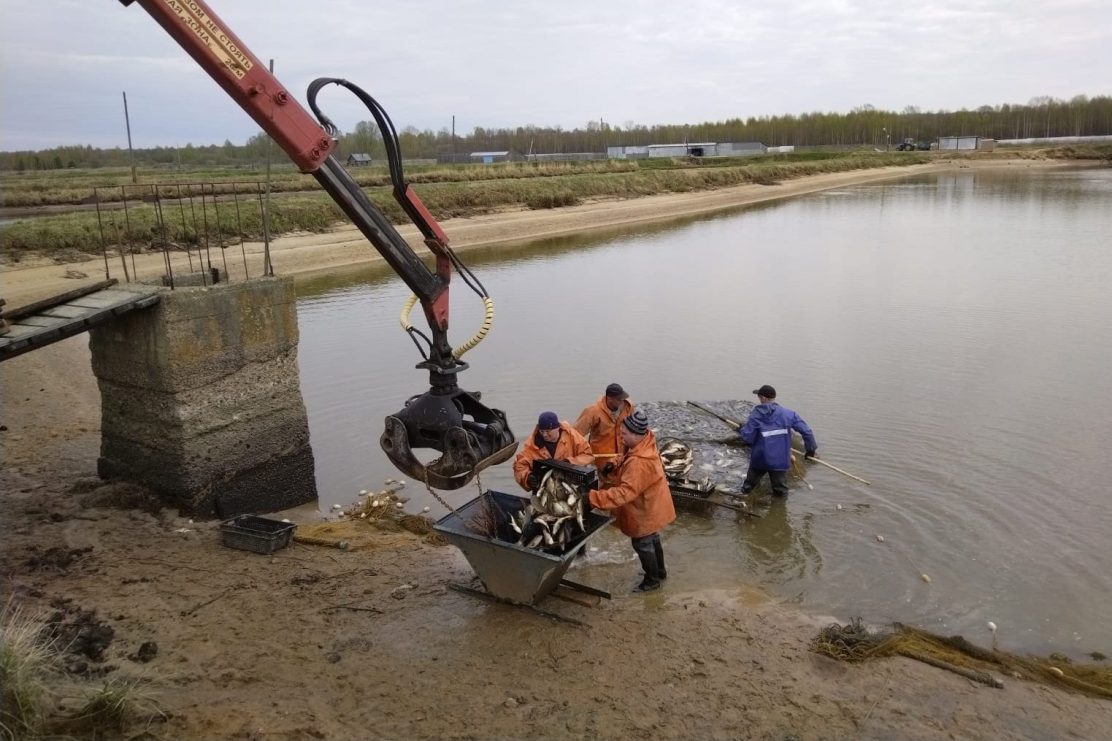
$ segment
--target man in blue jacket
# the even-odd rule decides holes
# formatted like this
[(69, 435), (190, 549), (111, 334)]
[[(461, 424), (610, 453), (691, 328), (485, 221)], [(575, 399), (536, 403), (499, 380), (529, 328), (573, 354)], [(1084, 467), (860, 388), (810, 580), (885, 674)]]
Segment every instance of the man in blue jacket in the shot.
[(751, 412), (746, 422), (739, 430), (742, 441), (751, 446), (750, 464), (742, 489), (742, 493), (749, 493), (759, 484), (764, 474), (768, 473), (774, 496), (787, 496), (786, 474), (791, 465), (791, 431), (795, 430), (803, 436), (806, 458), (816, 457), (817, 441), (810, 427), (796, 412), (775, 403), (776, 391), (769, 385), (764, 385), (752, 392), (757, 395), (759, 403)]

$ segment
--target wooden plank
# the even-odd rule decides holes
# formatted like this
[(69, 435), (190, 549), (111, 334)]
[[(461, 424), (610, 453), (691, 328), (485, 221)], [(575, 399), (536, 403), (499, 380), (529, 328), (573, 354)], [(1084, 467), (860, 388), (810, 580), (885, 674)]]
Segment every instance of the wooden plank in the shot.
[[(142, 295), (131, 294), (126, 297), (109, 301), (100, 301), (91, 297), (80, 299), (67, 305), (81, 308), (85, 308), (95, 310), (115, 310), (121, 307), (131, 307), (144, 298)], [(88, 301), (90, 305), (83, 303)]]
[(595, 595), (580, 593), (561, 585), (552, 592), (550, 596), (587, 607), (596, 607), (600, 604), (601, 598)]
[(82, 317), (90, 313), (90, 309), (83, 307), (79, 307), (66, 304), (52, 307), (38, 313), (42, 316), (65, 318), (69, 319)]
[(25, 326), (30, 326), (44, 328), (49, 328), (64, 324), (72, 320), (67, 318), (49, 317), (38, 315), (25, 317), (19, 320), (18, 324)]
[[(42, 314), (26, 317), (10, 325), (11, 329), (0, 344), (0, 362), (32, 350), (87, 331), (90, 327), (111, 320), (114, 316), (150, 306), (159, 302), (161, 297), (158, 293), (140, 294), (124, 291), (105, 291), (100, 294), (84, 296), (64, 304), (45, 310)], [(105, 293), (115, 294), (114, 300), (104, 302), (97, 299)], [(108, 304), (93, 306), (82, 306), (83, 303)]]
[(95, 294), (91, 294), (68, 302), (65, 305), (89, 308), (110, 308), (116, 305), (133, 301), (144, 295), (125, 291), (120, 291), (106, 290)]
[(14, 308), (0, 313), (0, 318), (11, 320), (24, 316), (29, 316), (49, 307), (57, 305), (105, 289), (118, 283), (117, 279), (110, 279), (76, 289), (23, 306)]
[(10, 332), (4, 337), (12, 341), (23, 338), (38, 332), (41, 329), (37, 327), (29, 327), (18, 325), (10, 325)]

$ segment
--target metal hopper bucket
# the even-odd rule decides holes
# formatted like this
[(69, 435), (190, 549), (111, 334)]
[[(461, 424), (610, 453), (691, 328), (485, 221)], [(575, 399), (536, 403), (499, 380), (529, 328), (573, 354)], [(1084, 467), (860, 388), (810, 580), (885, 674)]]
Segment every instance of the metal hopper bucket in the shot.
[[(557, 555), (517, 545), (513, 541), (481, 536), (467, 525), (482, 512), (482, 495), (442, 518), (434, 525), (434, 529), (461, 550), (490, 595), (518, 604), (535, 605), (557, 587), (578, 552), (590, 538), (613, 519), (603, 512), (592, 511), (585, 515), (585, 534), (568, 544), (567, 552)], [(500, 537), (513, 538), (507, 516), (523, 509), (530, 499), (491, 490), (486, 493), (496, 505)]]

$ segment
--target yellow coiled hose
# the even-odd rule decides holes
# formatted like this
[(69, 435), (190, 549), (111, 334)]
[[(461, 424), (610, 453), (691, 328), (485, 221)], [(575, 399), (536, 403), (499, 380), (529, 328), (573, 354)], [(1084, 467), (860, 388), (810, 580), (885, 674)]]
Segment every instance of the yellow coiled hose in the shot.
[[(482, 298), (484, 306), (484, 318), (481, 326), (474, 336), (452, 351), (453, 358), (458, 360), (466, 353), (478, 345), (489, 332), (492, 326), (494, 315), (494, 304), (492, 299), (488, 296)], [(418, 302), (418, 297), (412, 293), (400, 313), (400, 323), (403, 329), (408, 332), (412, 325), (409, 318), (414, 307)]]

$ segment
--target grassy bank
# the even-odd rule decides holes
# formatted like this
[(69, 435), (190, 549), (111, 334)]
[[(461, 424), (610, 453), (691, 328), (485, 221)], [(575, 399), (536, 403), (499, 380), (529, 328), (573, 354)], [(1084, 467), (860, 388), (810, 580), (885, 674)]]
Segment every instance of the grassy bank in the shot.
[[(938, 159), (938, 153), (858, 152), (810, 152), (752, 158), (620, 160), (559, 163), (508, 163), (496, 165), (426, 166), (407, 169), (407, 176), (437, 219), (488, 213), (503, 208), (556, 208), (598, 199), (625, 199), (657, 194), (701, 191), (752, 183), (771, 184), (811, 175), (923, 163)], [(233, 201), (233, 183), (244, 181), (242, 169), (190, 171), (152, 174), (147, 192), (161, 196), (161, 221), (152, 198), (142, 202), (130, 199), (127, 210), (102, 206), (99, 214), (89, 209), (14, 221), (0, 231), (0, 260), (17, 263), (29, 255), (73, 259), (79, 253), (98, 254), (105, 245), (111, 250), (138, 251), (160, 248), (165, 242), (173, 246), (218, 246), (262, 239), (263, 227), (259, 198), (242, 193)], [(323, 232), (344, 221), (344, 216), (309, 176), (283, 169), (274, 179), (276, 193), (270, 208), (271, 237), (294, 232)], [(24, 181), (14, 195), (37, 193), (45, 201), (69, 197), (88, 202), (95, 183), (106, 184), (114, 178), (130, 181), (130, 172), (59, 171), (56, 175)], [(406, 220), (391, 195), (386, 170), (369, 168), (355, 174), (370, 199), (396, 224)], [(1054, 150), (1005, 150), (992, 157), (1002, 159), (1019, 158), (1112, 159), (1112, 147), (1065, 147)], [(183, 196), (170, 182), (215, 182), (219, 199)], [(22, 178), (7, 174), (3, 179), (6, 205), (14, 205), (9, 181)]]

